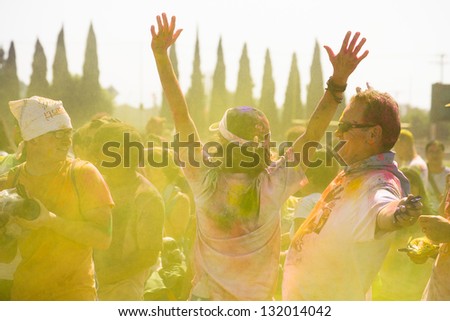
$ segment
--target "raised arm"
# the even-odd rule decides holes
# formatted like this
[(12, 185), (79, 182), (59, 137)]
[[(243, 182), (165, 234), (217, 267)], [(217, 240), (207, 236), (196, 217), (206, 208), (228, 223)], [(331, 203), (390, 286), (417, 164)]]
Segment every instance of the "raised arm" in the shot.
[[(295, 153), (302, 153), (306, 142), (319, 142), (328, 126), (336, 110), (338, 105), (343, 98), (343, 93), (347, 83), (348, 78), (358, 65), (368, 54), (367, 49), (359, 58), (358, 55), (366, 40), (365, 37), (358, 42), (359, 32), (355, 34), (350, 42), (351, 33), (349, 30), (344, 39), (340, 50), (336, 55), (329, 46), (324, 46), (328, 54), (331, 63), (333, 67), (333, 75), (327, 83), (328, 87), (318, 104), (311, 117), (305, 133), (294, 142), (293, 149)], [(308, 150), (309, 156), (316, 150), (311, 148)]]
[(176, 17), (172, 16), (170, 24), (165, 13), (157, 17), (158, 32), (153, 24), (151, 27), (152, 40), (151, 45), (155, 59), (161, 83), (172, 113), (175, 127), (180, 136), (180, 140), (186, 140), (189, 135), (194, 134), (195, 141), (200, 141), (195, 125), (189, 114), (188, 107), (185, 99), (174, 72), (173, 67), (167, 52), (168, 48), (174, 43), (182, 31), (182, 29), (175, 30)]

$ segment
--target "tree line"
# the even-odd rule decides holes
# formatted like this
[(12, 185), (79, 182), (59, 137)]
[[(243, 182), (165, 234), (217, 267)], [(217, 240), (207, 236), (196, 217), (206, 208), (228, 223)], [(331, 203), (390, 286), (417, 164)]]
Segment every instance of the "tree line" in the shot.
[[(207, 95), (204, 84), (205, 75), (202, 73), (199, 38), (197, 33), (195, 45), (191, 82), (186, 94), (186, 99), (192, 116), (200, 129), (206, 131), (208, 125), (219, 120), (228, 107), (246, 105), (257, 107), (265, 113), (270, 121), (273, 135), (277, 138), (282, 138), (294, 119), (308, 119), (324, 91), (324, 82), (320, 57), (320, 46), (316, 40), (310, 71), (310, 82), (307, 86), (306, 103), (302, 103), (301, 80), (296, 52), (292, 54), (289, 75), (282, 106), (277, 106), (275, 99), (276, 84), (273, 78), (270, 50), (266, 48), (261, 91), (258, 98), (253, 96), (254, 84), (251, 73), (247, 45), (244, 43), (240, 59), (235, 91), (228, 90), (226, 86), (226, 69), (222, 39), (218, 41), (216, 66), (212, 78), (212, 91)], [(75, 127), (80, 126), (94, 115), (100, 113), (114, 113), (114, 95), (100, 85), (99, 78), (100, 72), (98, 64), (97, 45), (95, 33), (91, 23), (87, 37), (82, 76), (69, 73), (65, 44), (63, 27), (59, 32), (55, 54), (52, 66), (53, 76), (51, 85), (47, 79), (47, 58), (39, 39), (36, 41), (30, 80), (25, 92), (21, 93), (21, 86), (17, 73), (15, 44), (12, 40), (6, 59), (4, 50), (0, 47), (0, 117), (11, 126), (14, 120), (8, 109), (8, 101), (36, 95), (62, 100), (73, 121)], [(167, 118), (167, 123), (171, 125), (171, 118), (165, 96), (158, 107), (160, 116)], [(175, 73), (179, 76), (176, 46), (170, 48), (169, 53), (175, 69)], [(346, 103), (342, 102), (336, 116), (340, 114)]]

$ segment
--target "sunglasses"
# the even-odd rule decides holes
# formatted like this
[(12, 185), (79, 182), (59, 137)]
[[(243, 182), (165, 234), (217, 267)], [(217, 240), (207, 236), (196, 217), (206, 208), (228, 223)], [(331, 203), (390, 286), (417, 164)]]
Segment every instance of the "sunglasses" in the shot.
[(338, 131), (341, 131), (339, 132), (344, 133), (354, 128), (368, 128), (376, 126), (375, 124), (361, 124), (346, 122), (339, 122), (338, 125)]
[(71, 129), (67, 130), (61, 130), (53, 131), (51, 132), (56, 139), (69, 138), (71, 138), (73, 136), (73, 132), (75, 132)]

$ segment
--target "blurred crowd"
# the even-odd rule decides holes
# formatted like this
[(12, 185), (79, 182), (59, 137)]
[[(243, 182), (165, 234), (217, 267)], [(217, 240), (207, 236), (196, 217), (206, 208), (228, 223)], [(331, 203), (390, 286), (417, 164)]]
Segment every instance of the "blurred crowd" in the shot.
[[(270, 125), (263, 112), (248, 106), (229, 108), (219, 122), (211, 125), (208, 141), (200, 138), (166, 52), (182, 32), (175, 29), (175, 19), (162, 14), (152, 28), (152, 48), (162, 85), (173, 116), (173, 124), (160, 117), (151, 117), (143, 132), (111, 115), (99, 114), (80, 127), (74, 129), (62, 101), (36, 96), (9, 102), (9, 107), (16, 121), (14, 132), (6, 132), (2, 125), (0, 138), (0, 300), (7, 300), (308, 300), (450, 300), (450, 168), (446, 166), (445, 145), (433, 139), (426, 144), (424, 156), (418, 154), (413, 134), (400, 126), (397, 103), (391, 96), (371, 88), (357, 89), (344, 110), (334, 133), (336, 148), (316, 148), (323, 137), (346, 89), (347, 79), (369, 53), (361, 50), (366, 40), (348, 32), (337, 52), (325, 46), (333, 71), (324, 93), (306, 127), (286, 125), (286, 136), (278, 138), (291, 146), (281, 152), (271, 144)], [(173, 141), (190, 142), (189, 136), (196, 143), (190, 148), (173, 148)]]

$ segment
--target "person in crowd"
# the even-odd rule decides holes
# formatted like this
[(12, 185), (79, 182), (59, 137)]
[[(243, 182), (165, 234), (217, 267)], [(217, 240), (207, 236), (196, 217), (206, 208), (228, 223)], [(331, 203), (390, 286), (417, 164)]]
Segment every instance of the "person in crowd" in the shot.
[(102, 113), (96, 115), (89, 121), (80, 127), (74, 132), (72, 142), (72, 146), (73, 152), (76, 157), (80, 159), (85, 160), (89, 159), (90, 155), (91, 148), (91, 144), (95, 134), (100, 127), (105, 124), (110, 123), (121, 123), (122, 121), (118, 119)]
[[(155, 186), (162, 195), (165, 205), (164, 232), (164, 236), (171, 237), (181, 244), (182, 244), (191, 216), (191, 200), (187, 192), (182, 190), (185, 180), (184, 175), (181, 169), (175, 164), (173, 151), (169, 149), (165, 149), (161, 147), (154, 147), (146, 152), (158, 166), (153, 166), (150, 164), (144, 168), (146, 176)], [(166, 159), (167, 163), (163, 164)]]
[[(193, 148), (180, 148), (179, 156), (184, 172), (196, 198), (197, 222), (197, 235), (194, 251), (195, 274), (190, 300), (272, 300), (276, 284), (280, 251), (280, 208), (287, 198), (301, 187), (305, 180), (303, 164), (289, 166), (288, 162), (295, 163), (294, 154), (299, 155), (306, 143), (321, 139), (342, 97), (348, 77), (367, 55), (367, 51), (357, 57), (366, 39), (358, 42), (359, 32), (351, 39), (351, 33), (347, 32), (340, 51), (336, 54), (329, 47), (325, 47), (334, 70), (333, 75), (328, 82), (328, 87), (312, 116), (305, 133), (295, 141), (291, 150), (273, 164), (270, 160), (270, 128), (267, 117), (260, 111), (247, 105), (228, 109), (218, 124), (211, 125), (210, 129), (215, 131), (217, 140), (202, 145), (197, 129), (190, 116), (186, 102), (175, 75), (167, 51), (180, 35), (181, 30), (175, 30), (175, 16), (169, 21), (165, 13), (157, 17), (157, 28), (151, 27), (152, 41), (151, 45), (162, 85), (171, 110), (179, 142), (193, 142)], [(314, 153), (314, 148), (309, 148), (310, 153)]]
[(282, 288), (284, 300), (364, 300), (389, 248), (393, 232), (403, 227), (413, 225), (421, 213), (421, 202), (414, 202), (412, 195), (406, 196), (409, 192), (409, 184), (406, 178), (398, 169), (394, 160), (394, 154), (389, 150), (394, 146), (400, 132), (400, 121), (397, 103), (387, 94), (368, 89), (364, 91), (359, 90), (344, 110), (340, 118), (336, 135), (344, 144), (338, 153), (347, 165), (327, 187), (311, 213), (294, 236), (286, 258)]
[[(113, 225), (111, 246), (107, 249), (99, 249), (94, 252), (95, 265), (98, 284), (98, 294), (99, 300), (106, 300), (137, 301), (143, 299), (145, 283), (150, 273), (150, 268), (156, 263), (162, 244), (162, 234), (164, 218), (164, 206), (162, 198), (156, 188), (142, 175), (138, 171), (141, 149), (125, 147), (125, 135), (129, 135), (129, 142), (142, 144), (140, 136), (136, 129), (127, 124), (118, 122), (112, 122), (104, 124), (97, 129), (91, 143), (88, 159), (96, 164), (108, 184), (116, 206), (112, 211)], [(118, 157), (121, 161), (111, 165), (111, 157)], [(115, 146), (110, 148), (106, 146)]]
[(178, 301), (185, 300), (184, 295), (184, 290), (188, 275), (187, 272), (187, 268), (182, 248), (175, 239), (167, 236), (163, 238), (163, 248), (161, 254), (161, 267), (154, 271), (148, 279), (146, 283), (145, 290), (144, 300), (149, 301)]
[(433, 210), (437, 213), (442, 211), (439, 211), (441, 203), (443, 204), (443, 196), (445, 192), (446, 181), (446, 177), (450, 174), (450, 168), (444, 165), (444, 154), (445, 148), (443, 143), (437, 140), (433, 140), (426, 144), (425, 150), (428, 169), (428, 175), (426, 183), (427, 189), (430, 196), (430, 199)]
[[(413, 254), (407, 250), (413, 239), (424, 236), (418, 223), (401, 229), (396, 232), (387, 255), (375, 281), (372, 288), (372, 300), (388, 300), (409, 301), (420, 300), (423, 291), (431, 273), (433, 261), (425, 259), (415, 260), (421, 264), (414, 264), (409, 257)], [(423, 204), (422, 213), (429, 215), (433, 213), (430, 207), (429, 199), (421, 177), (418, 171), (413, 168), (405, 167), (400, 170), (407, 178), (410, 184), (410, 192), (414, 195), (419, 195), (422, 197), (421, 202)]]
[[(13, 131), (14, 143), (9, 143), (8, 146), (18, 146), (13, 153), (9, 153), (5, 155), (0, 155), (0, 175), (6, 174), (9, 170), (25, 161), (26, 152), (24, 148), (24, 144), (20, 136), (20, 131), (17, 125), (15, 125)], [(14, 273), (20, 261), (20, 255), (21, 254), (17, 253), (15, 258), (11, 262), (7, 263), (0, 263), (0, 301), (6, 301), (10, 300)], [(10, 136), (6, 132), (5, 131), (4, 136), (0, 135), (1, 140)]]
[(182, 171), (175, 162), (174, 150), (162, 147), (155, 147), (147, 149), (148, 157), (155, 163), (153, 167), (150, 162), (144, 168), (146, 177), (151, 181), (160, 192), (165, 204), (164, 231), (164, 236), (174, 239), (179, 246), (181, 251), (187, 262), (183, 279), (183, 290), (175, 296), (185, 300), (189, 294), (191, 286), (192, 266), (192, 255), (193, 241), (195, 238), (195, 202), (190, 188), (186, 180)]
[(61, 102), (36, 96), (30, 98), (9, 102), (10, 110), (18, 122), (27, 152), (25, 162), (9, 171), (0, 181), (0, 190), (20, 186), (27, 196), (36, 200), (40, 205), (39, 216), (33, 220), (16, 217), (10, 219), (8, 224), (16, 224), (21, 227), (22, 233), (15, 237), (8, 235), (8, 228), (1, 229), (0, 261), (6, 262), (14, 258), (18, 248), (22, 258), (15, 273), (11, 293), (11, 300), (97, 300), (94, 275), (93, 249), (107, 249), (111, 241), (111, 209), (114, 204), (107, 185), (98, 170), (90, 163), (76, 161), (67, 157), (71, 144), (72, 128), (71, 121)]
[(436, 259), (430, 279), (424, 291), (422, 298), (423, 300), (434, 301), (450, 301), (450, 192), (447, 192), (445, 201), (444, 216), (423, 216), (419, 217), (419, 223), (426, 237), (435, 243), (440, 245), (439, 253)]
[(424, 159), (418, 154), (416, 149), (414, 137), (411, 131), (403, 128), (400, 132), (399, 137), (396, 143), (394, 148), (395, 152), (395, 159), (400, 167), (411, 167), (416, 169), (420, 174), (424, 183), (428, 181), (428, 172), (427, 165)]

